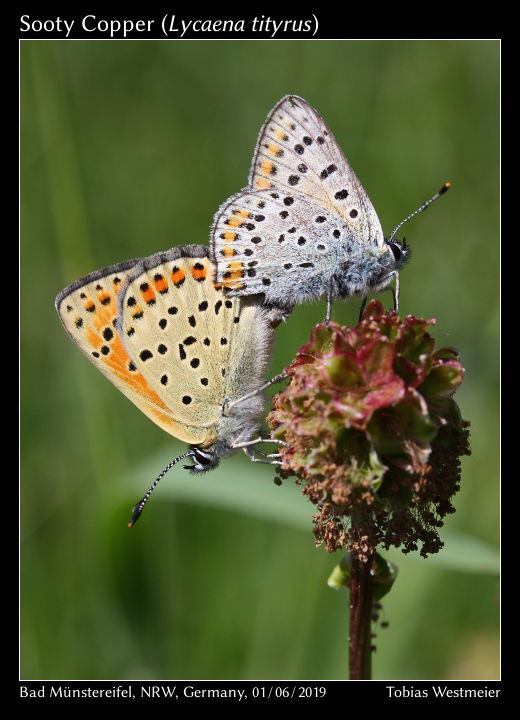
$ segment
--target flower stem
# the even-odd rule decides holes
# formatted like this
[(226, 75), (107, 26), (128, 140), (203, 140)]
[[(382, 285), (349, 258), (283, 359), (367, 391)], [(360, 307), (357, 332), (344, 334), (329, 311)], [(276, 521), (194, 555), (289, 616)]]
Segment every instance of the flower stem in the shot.
[(350, 621), (349, 644), (349, 679), (354, 680), (371, 679), (371, 630), (373, 595), (373, 580), (374, 556), (370, 557), (367, 562), (363, 562), (353, 555), (351, 561), (350, 590)]

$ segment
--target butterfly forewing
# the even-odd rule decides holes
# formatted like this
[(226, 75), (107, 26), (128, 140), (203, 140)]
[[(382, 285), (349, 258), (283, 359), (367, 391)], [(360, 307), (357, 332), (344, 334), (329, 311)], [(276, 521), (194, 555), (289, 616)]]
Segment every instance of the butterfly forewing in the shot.
[(360, 237), (360, 241), (383, 248), (384, 238), (380, 222), (371, 202), (328, 127), (319, 114), (302, 98), (295, 96), (286, 96), (273, 108), (260, 132), (256, 147), (248, 184), (253, 191), (280, 189), (289, 194), (298, 193), (317, 205), (326, 209), (342, 218)]
[(125, 395), (147, 416), (166, 431), (184, 440), (183, 431), (162, 399), (152, 388), (140, 372), (125, 348), (117, 321), (118, 297), (125, 287), (128, 275), (132, 270), (136, 261), (128, 261), (91, 274), (71, 285), (59, 294), (56, 303), (58, 314), (68, 334), (86, 357)]

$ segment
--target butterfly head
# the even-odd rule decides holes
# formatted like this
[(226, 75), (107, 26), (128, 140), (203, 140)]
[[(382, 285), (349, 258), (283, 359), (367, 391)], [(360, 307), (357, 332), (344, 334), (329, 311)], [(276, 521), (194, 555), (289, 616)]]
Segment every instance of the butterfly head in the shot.
[(190, 472), (197, 473), (205, 472), (216, 467), (219, 463), (219, 458), (215, 450), (211, 448), (203, 449), (198, 446), (192, 446), (188, 455), (192, 461), (193, 465), (185, 465), (184, 468), (190, 470)]
[(405, 236), (401, 242), (395, 239), (385, 241), (393, 256), (394, 260), (394, 269), (399, 269), (405, 262), (409, 260), (411, 254), (411, 250), (407, 244)]

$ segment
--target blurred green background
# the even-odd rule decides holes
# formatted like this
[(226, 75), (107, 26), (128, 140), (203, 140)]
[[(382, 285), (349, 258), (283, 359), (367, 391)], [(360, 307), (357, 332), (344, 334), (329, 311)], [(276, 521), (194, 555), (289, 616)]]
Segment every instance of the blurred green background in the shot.
[[(235, 455), (206, 477), (192, 477), (178, 466), (163, 481), (136, 528), (127, 530), (129, 511), (165, 464), (184, 448), (145, 417), (86, 361), (64, 333), (53, 305), (57, 292), (75, 279), (103, 266), (186, 243), (206, 243), (213, 214), (222, 201), (245, 185), (258, 132), (269, 110), (284, 93), (302, 94), (324, 116), (376, 207), (386, 233), (449, 179), (453, 190), (404, 230), (414, 256), (401, 274), (401, 312), (437, 318), (436, 341), (459, 347), (467, 374), (457, 397), (464, 416), (471, 421), (473, 455), (463, 461), (462, 489), (454, 501), (458, 511), (445, 522), (445, 550), (428, 560), (389, 552), (401, 573), (383, 608), (391, 627), (379, 632), (373, 670), (375, 678), (497, 678), (499, 674), (499, 594), (498, 575), (499, 505), (498, 427), (499, 359), (499, 42), (57, 42), (21, 42), (21, 299), (22, 382), (21, 579), (21, 675), (23, 679), (227, 678), (322, 679), (347, 677), (348, 595), (328, 589), (326, 579), (339, 558), (314, 547), (309, 506), (292, 485), (274, 486), (272, 470)], [(288, 363), (325, 312), (325, 302), (298, 308), (277, 332), (271, 370), (274, 375)], [(359, 305), (337, 302), (332, 309), (335, 321), (355, 323)]]

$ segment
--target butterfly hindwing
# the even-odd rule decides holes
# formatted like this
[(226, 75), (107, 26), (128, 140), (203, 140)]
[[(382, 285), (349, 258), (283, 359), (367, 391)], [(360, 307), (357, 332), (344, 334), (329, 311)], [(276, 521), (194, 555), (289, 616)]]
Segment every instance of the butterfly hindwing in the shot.
[(330, 273), (351, 253), (355, 251), (355, 237), (350, 228), (337, 217), (326, 210), (318, 207), (299, 195), (288, 195), (277, 192), (258, 193), (245, 191), (231, 198), (221, 208), (215, 220), (212, 248), (219, 259), (216, 280), (237, 295), (263, 293), (270, 302), (282, 302), (288, 283), (292, 292), (305, 295), (313, 278), (322, 273)]
[[(200, 257), (182, 257), (179, 248), (143, 260), (136, 267), (120, 300), (120, 314), (125, 346), (148, 383), (161, 397), (176, 417), (189, 425), (211, 427), (218, 421), (223, 394), (223, 374), (228, 364), (229, 345), (233, 314), (226, 307), (222, 292), (213, 287), (211, 267), (204, 248), (200, 247)], [(222, 337), (227, 345), (219, 344)]]
[(133, 362), (124, 345), (118, 324), (117, 316), (118, 298), (126, 284), (128, 275), (133, 269), (137, 261), (128, 261), (91, 274), (73, 283), (59, 294), (56, 301), (56, 307), (60, 318), (68, 334), (86, 357), (125, 395), (147, 416), (166, 431), (175, 436), (183, 438), (183, 431), (162, 399), (150, 386)]
[(125, 346), (148, 384), (161, 398), (176, 418), (187, 426), (207, 428), (213, 439), (219, 434), (224, 399), (233, 400), (262, 385), (271, 341), (271, 335), (262, 305), (228, 297), (213, 283), (213, 266), (208, 256), (208, 248), (203, 246), (187, 246), (146, 258), (136, 265), (119, 300), (119, 315)]

